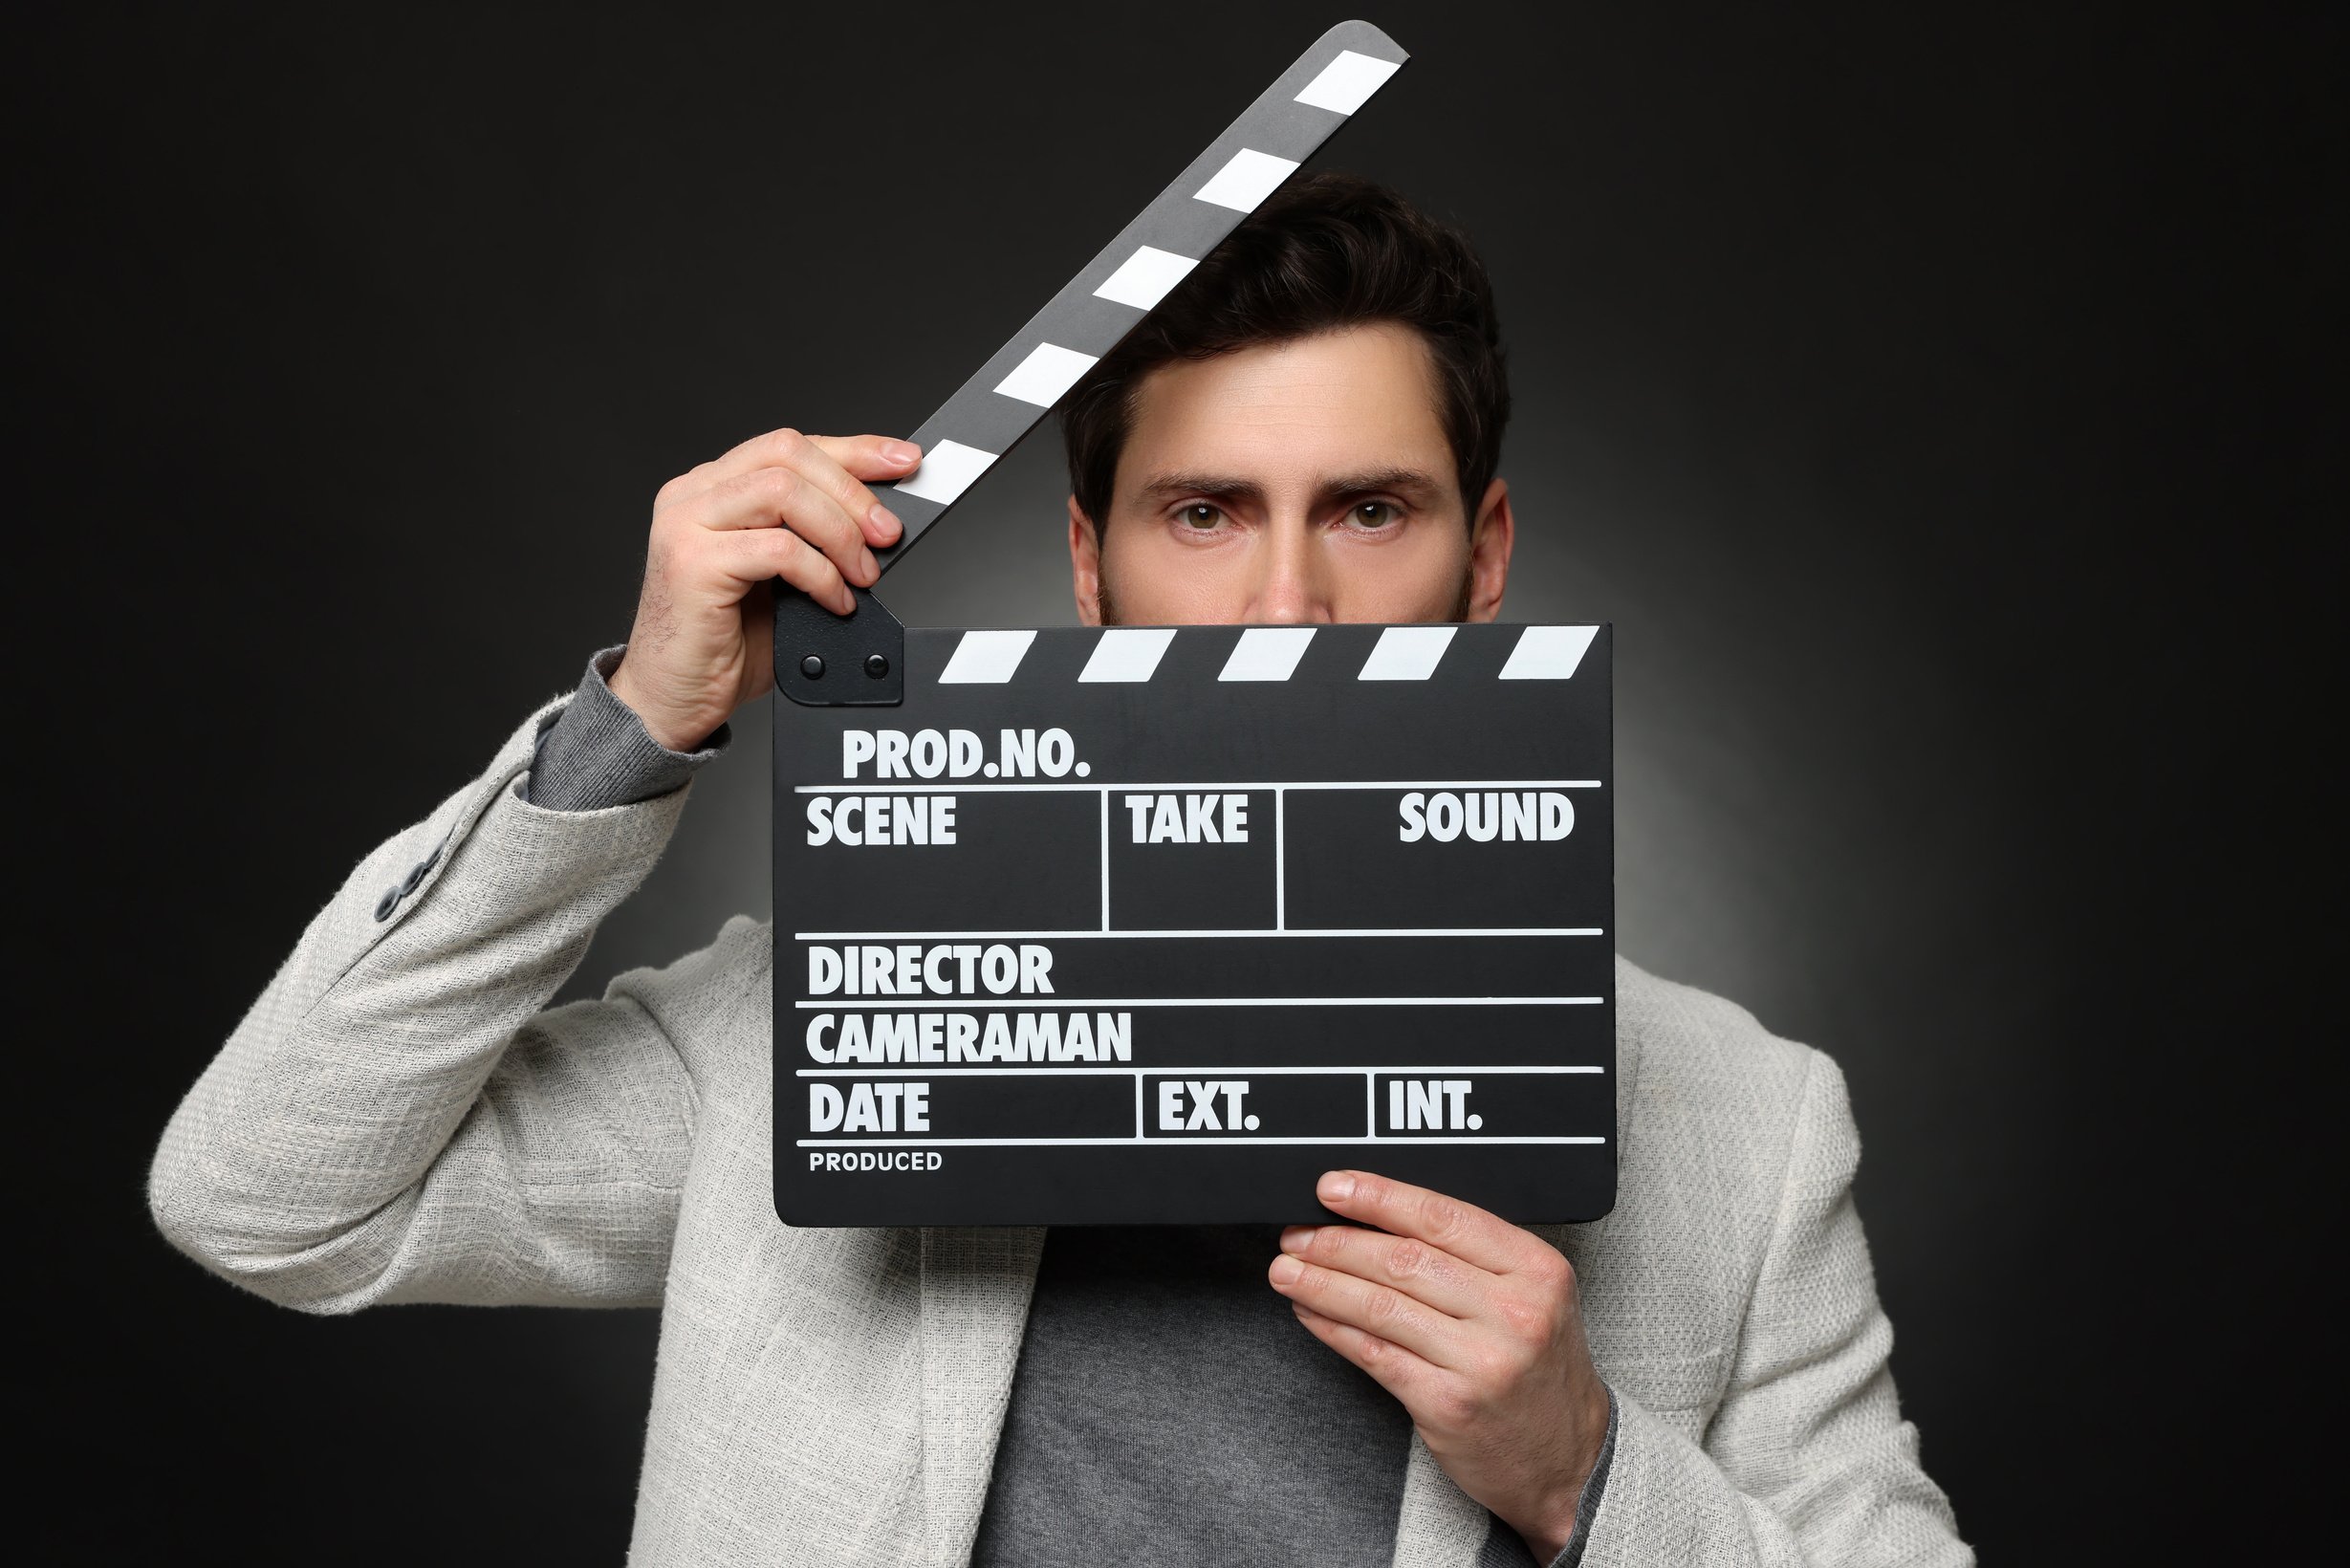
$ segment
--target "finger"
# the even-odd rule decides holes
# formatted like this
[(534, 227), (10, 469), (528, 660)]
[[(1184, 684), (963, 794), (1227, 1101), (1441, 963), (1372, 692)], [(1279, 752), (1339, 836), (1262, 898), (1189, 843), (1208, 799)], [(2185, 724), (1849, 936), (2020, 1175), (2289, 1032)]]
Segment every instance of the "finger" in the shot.
[(1360, 1171), (1331, 1171), (1317, 1182), (1316, 1196), (1334, 1212), (1390, 1232), (1426, 1242), (1477, 1268), (1494, 1274), (1508, 1274), (1534, 1264), (1540, 1252), (1552, 1252), (1539, 1238), (1477, 1207), (1435, 1191)]
[(781, 530), (736, 531), (716, 536), (712, 542), (713, 557), (723, 572), (745, 590), (779, 577), (838, 613), (844, 615), (854, 612), (856, 599), (832, 560), (796, 534)]
[(1293, 1308), (1299, 1323), (1324, 1344), (1367, 1374), (1417, 1414), (1416, 1407), (1444, 1375), (1437, 1367), (1395, 1343), (1317, 1313), (1300, 1303), (1293, 1302)]
[(919, 466), (924, 452), (918, 445), (902, 439), (873, 434), (851, 436), (816, 436), (809, 438), (832, 459), (859, 480), (879, 482), (903, 477)]
[(879, 570), (860, 527), (833, 495), (794, 469), (770, 467), (738, 475), (682, 507), (674, 516), (679, 526), (715, 531), (773, 529), (778, 523), (826, 554), (845, 579), (866, 586), (878, 579)]
[[(876, 436), (834, 437), (809, 437), (815, 450), (808, 460), (798, 465), (799, 470), (824, 487), (863, 528), (868, 541), (876, 545), (893, 543), (902, 534), (902, 522), (862, 481), (901, 477), (919, 466), (920, 449), (911, 444)], [(914, 454), (910, 463), (884, 456), (886, 450), (901, 450)]]
[(1290, 1228), (1281, 1232), (1280, 1247), (1285, 1253), (1375, 1283), (1392, 1286), (1433, 1309), (1459, 1319), (1476, 1316), (1487, 1296), (1499, 1284), (1495, 1277), (1427, 1243), (1347, 1225)]
[(1466, 1361), (1462, 1323), (1392, 1288), (1283, 1254), (1273, 1260), (1267, 1274), (1275, 1291), (1325, 1317), (1372, 1334), (1440, 1366), (1453, 1367)]
[(919, 465), (922, 449), (912, 443), (879, 435), (845, 437), (812, 436), (788, 426), (748, 439), (702, 468), (712, 483), (756, 468), (780, 465), (793, 466), (809, 447), (821, 446), (837, 460), (859, 471), (860, 478), (884, 479), (908, 472)]
[(847, 512), (872, 530), (872, 543), (892, 543), (902, 531), (899, 521), (861, 482), (903, 478), (919, 467), (923, 451), (910, 442), (876, 435), (846, 437), (811, 436), (787, 427), (750, 439), (696, 471), (698, 488), (705, 490), (762, 468), (782, 467), (803, 471), (828, 488)]

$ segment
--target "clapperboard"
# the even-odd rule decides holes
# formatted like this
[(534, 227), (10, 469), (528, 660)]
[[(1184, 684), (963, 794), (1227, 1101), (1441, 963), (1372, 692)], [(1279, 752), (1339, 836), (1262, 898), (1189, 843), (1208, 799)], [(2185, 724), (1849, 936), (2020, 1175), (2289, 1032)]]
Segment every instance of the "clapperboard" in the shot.
[[(1333, 1166), (1371, 1169), (1454, 1194), (1521, 1222), (1591, 1220), (1612, 1207), (1615, 1182), (1611, 643), (1605, 625), (1477, 625), (907, 630), (862, 590), (855, 616), (839, 617), (778, 586), (774, 745), (774, 1161), (777, 1212), (787, 1224), (847, 1226), (1274, 1222), (1316, 1218), (1314, 1181)], [(1324, 36), (922, 427), (923, 467), (884, 497), (907, 526), (886, 567), (1406, 59), (1379, 29), (1352, 21)]]

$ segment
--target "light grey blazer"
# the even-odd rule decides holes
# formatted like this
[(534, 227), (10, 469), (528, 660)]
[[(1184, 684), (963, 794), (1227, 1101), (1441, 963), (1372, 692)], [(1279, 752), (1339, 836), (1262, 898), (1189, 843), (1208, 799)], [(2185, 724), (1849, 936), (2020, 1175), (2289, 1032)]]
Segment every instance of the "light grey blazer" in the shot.
[[(1041, 1230), (790, 1230), (771, 1207), (770, 926), (738, 917), (669, 968), (620, 974), (600, 999), (546, 1009), (604, 915), (635, 888), (663, 850), (689, 793), (578, 814), (533, 807), (515, 788), (560, 700), (519, 727), (487, 773), (368, 856), (328, 904), (171, 1119), (150, 1173), (151, 1211), (165, 1236), (210, 1270), (276, 1302), (320, 1314), (407, 1301), (662, 1306), (659, 1360), (631, 1552), (638, 1565), (965, 1563), (984, 1499), (1044, 1235)], [(1620, 1401), (1619, 1441), (1584, 1564), (1969, 1563), (1944, 1496), (1922, 1470), (1885, 1363), (1891, 1340), (1849, 1189), (1860, 1150), (1839, 1071), (1821, 1054), (1773, 1037), (1739, 1008), (1618, 962), (1621, 1202), (1605, 1221), (1544, 1231), (1577, 1265), (1595, 1361)], [(1421, 1568), (1472, 1563), (1488, 1519), (1413, 1440), (1393, 1562)]]

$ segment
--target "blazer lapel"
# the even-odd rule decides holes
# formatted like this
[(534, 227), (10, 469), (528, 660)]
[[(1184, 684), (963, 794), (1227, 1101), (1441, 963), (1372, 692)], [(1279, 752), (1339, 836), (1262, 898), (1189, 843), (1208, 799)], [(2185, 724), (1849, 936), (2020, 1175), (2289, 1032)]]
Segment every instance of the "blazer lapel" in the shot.
[(968, 1560), (983, 1506), (1045, 1236), (1044, 1228), (927, 1228), (921, 1231), (921, 1339), (923, 1362), (923, 1473), (926, 1561), (936, 1568), (958, 1568)]

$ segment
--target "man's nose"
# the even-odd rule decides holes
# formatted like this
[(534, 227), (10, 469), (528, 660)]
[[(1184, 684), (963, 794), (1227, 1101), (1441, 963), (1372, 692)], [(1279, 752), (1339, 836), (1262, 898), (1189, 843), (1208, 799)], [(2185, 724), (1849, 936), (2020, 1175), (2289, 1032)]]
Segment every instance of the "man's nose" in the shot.
[(1319, 555), (1313, 547), (1312, 530), (1303, 519), (1282, 518), (1265, 532), (1253, 599), (1245, 619), (1254, 623), (1329, 623), (1333, 618), (1328, 586)]

